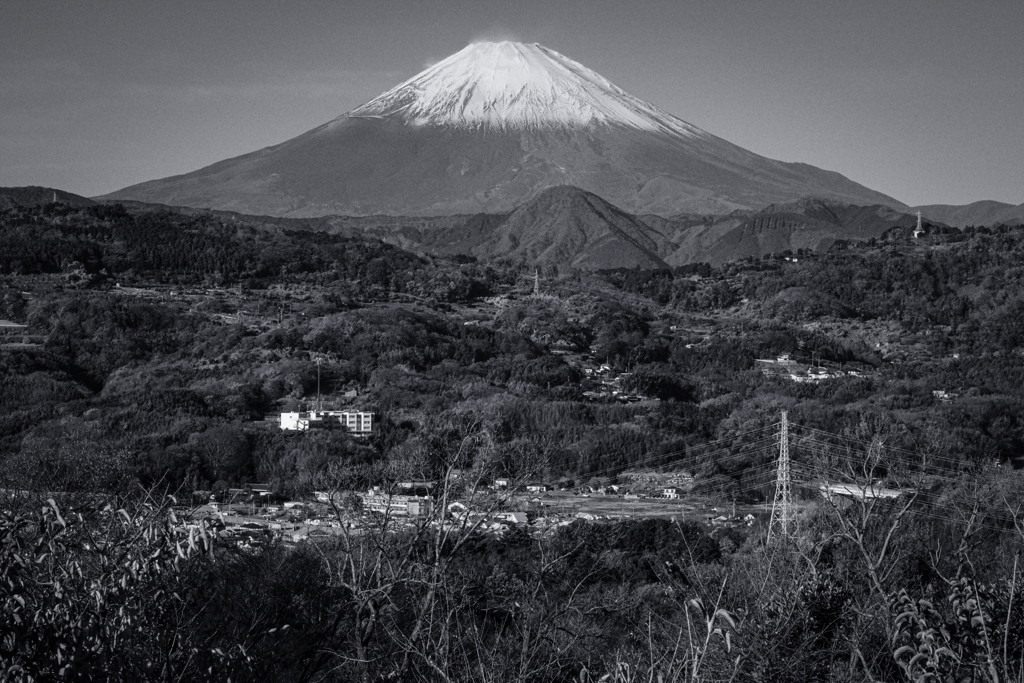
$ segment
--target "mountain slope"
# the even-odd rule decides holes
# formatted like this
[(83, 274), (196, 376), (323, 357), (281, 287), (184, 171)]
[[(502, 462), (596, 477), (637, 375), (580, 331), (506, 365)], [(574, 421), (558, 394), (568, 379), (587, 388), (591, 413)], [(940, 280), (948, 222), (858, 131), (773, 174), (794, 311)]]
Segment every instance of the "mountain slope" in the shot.
[(597, 196), (574, 187), (562, 186), (546, 190), (533, 200), (514, 211), (493, 233), (489, 240), (472, 250), (477, 257), (508, 259), (543, 266), (587, 270), (636, 267), (645, 269), (668, 268), (667, 264), (657, 255), (658, 242), (651, 228)]
[(0, 208), (9, 208), (17, 206), (40, 206), (55, 201), (73, 206), (87, 206), (95, 204), (94, 200), (65, 191), (52, 188), (37, 186), (26, 186), (22, 187), (0, 187)]
[(961, 228), (969, 225), (980, 226), (993, 226), (1001, 223), (1007, 225), (1024, 223), (1024, 203), (1016, 206), (1010, 204), (989, 200), (984, 200), (965, 205), (925, 205), (911, 208), (911, 211), (920, 211), (923, 217), (955, 227)]
[(860, 206), (816, 198), (808, 198), (794, 202), (770, 206), (757, 212), (737, 212), (731, 215), (698, 221), (685, 218), (670, 222), (661, 229), (673, 235), (674, 251), (663, 256), (670, 265), (704, 261), (716, 264), (750, 256), (759, 257), (765, 254), (804, 249), (811, 251), (827, 251), (837, 240), (864, 240), (881, 237), (888, 230), (894, 227), (910, 229), (916, 224), (916, 216), (880, 205)]
[(755, 209), (811, 194), (852, 203), (903, 206), (895, 200), (834, 173), (803, 164), (786, 163), (762, 157), (709, 134), (629, 94), (582, 65), (543, 46), (504, 42), (473, 44), (355, 110), (291, 140), (187, 174), (128, 187), (105, 197), (273, 215), (304, 217), (338, 214), (440, 215), (509, 212), (551, 186), (573, 185), (598, 195), (631, 213), (727, 212), (738, 208)]
[(705, 261), (717, 264), (745, 257), (799, 250), (826, 251), (837, 241), (879, 238), (896, 226), (908, 233), (916, 223), (916, 216), (880, 205), (860, 206), (830, 200), (811, 198), (770, 206), (758, 211), (734, 211), (725, 215), (678, 215), (668, 219), (652, 214), (632, 215), (593, 194), (571, 186), (550, 188), (511, 213), (459, 215), (444, 217), (329, 217), (317, 220), (314, 229), (325, 229), (343, 234), (375, 237), (409, 250), (448, 256), (460, 254), (484, 260), (499, 259), (563, 270), (596, 270), (618, 268), (664, 268)]

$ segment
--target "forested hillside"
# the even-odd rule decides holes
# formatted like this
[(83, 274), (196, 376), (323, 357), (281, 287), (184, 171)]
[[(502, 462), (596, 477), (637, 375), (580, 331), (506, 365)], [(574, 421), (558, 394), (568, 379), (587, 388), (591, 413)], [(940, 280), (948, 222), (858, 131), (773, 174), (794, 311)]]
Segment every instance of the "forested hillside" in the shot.
[[(543, 296), (528, 296), (533, 280), (513, 268), (418, 257), (379, 242), (239, 224), (208, 216), (54, 204), (5, 212), (1, 229), (2, 317), (26, 324), (42, 345), (4, 351), (4, 408), (0, 434), (8, 454), (32, 451), (39, 435), (71, 430), (103, 449), (128, 448), (145, 480), (165, 478), (198, 486), (275, 474), (284, 488), (296, 486), (301, 469), (286, 454), (298, 447), (294, 439), (246, 425), (282, 408), (306, 405), (315, 394), (315, 359), (322, 358), (323, 395), (356, 388), (362, 404), (382, 410), (388, 442), (371, 448), (380, 459), (431, 421), (448, 414), (472, 413), (508, 446), (533, 451), (552, 477), (579, 477), (758, 426), (785, 406), (807, 425), (841, 434), (870, 419), (892, 424), (900, 448), (932, 450), (967, 465), (1024, 454), (1024, 426), (1018, 421), (1024, 312), (1021, 260), (1024, 237), (1019, 229), (981, 229), (919, 241), (896, 239), (822, 254), (803, 253), (667, 271), (624, 270), (543, 280)], [(820, 363), (851, 364), (862, 371), (811, 385), (763, 375), (753, 360), (784, 355)], [(582, 367), (606, 362), (650, 401), (626, 405), (589, 400), (582, 395)], [(237, 471), (217, 470), (196, 444), (210, 430), (236, 433), (241, 450)], [(934, 391), (957, 393), (953, 402), (935, 400)], [(938, 438), (953, 428), (957, 439)]]
[[(896, 232), (861, 243), (837, 244), (828, 253), (788, 252), (712, 266), (702, 262), (671, 270), (538, 274), (509, 266), (418, 256), (378, 241), (334, 236), (206, 214), (53, 203), (0, 212), (0, 318), (26, 327), (0, 328), (0, 467), (4, 490), (30, 496), (3, 513), (4, 629), (34, 618), (35, 627), (0, 643), (0, 655), (13, 680), (50, 680), (29, 650), (73, 641), (75, 672), (115, 671), (117, 679), (226, 680), (595, 680), (608, 672), (623, 681), (662, 674), (665, 680), (914, 680), (921, 664), (899, 649), (935, 624), (935, 642), (957, 656), (926, 652), (938, 672), (1015, 674), (1023, 650), (1014, 560), (1022, 542), (1013, 525), (1021, 491), (1015, 466), (1024, 454), (1024, 227), (974, 228), (912, 239)], [(861, 501), (846, 509), (826, 505), (814, 489), (800, 488), (802, 536), (792, 553), (766, 550), (763, 527), (719, 528), (668, 519), (568, 524), (540, 538), (525, 532), (434, 538), (444, 526), (398, 527), (313, 545), (246, 552), (211, 548), (162, 524), (160, 498), (266, 482), (282, 498), (301, 499), (326, 486), (352, 491), (419, 477), (447, 481), (453, 469), (572, 485), (622, 481), (631, 469), (692, 473), (695, 493), (726, 504), (771, 501), (775, 430), (781, 409), (789, 411), (794, 465), (867, 463), (846, 472), (868, 484), (912, 489), (916, 507)], [(315, 405), (319, 385), (323, 405), (374, 411), (380, 418), (375, 434), (363, 440), (341, 430), (282, 433), (275, 415)], [(116, 607), (89, 608), (94, 591), (148, 627), (117, 632), (125, 646), (112, 647)], [(156, 529), (141, 548), (119, 519), (144, 519)], [(88, 540), (100, 528), (128, 550), (118, 555)], [(768, 362), (785, 355), (805, 369), (799, 377)], [(116, 572), (122, 558), (140, 558), (147, 571)], [(48, 589), (61, 571), (74, 576), (65, 594)], [(89, 630), (56, 618), (78, 610)]]

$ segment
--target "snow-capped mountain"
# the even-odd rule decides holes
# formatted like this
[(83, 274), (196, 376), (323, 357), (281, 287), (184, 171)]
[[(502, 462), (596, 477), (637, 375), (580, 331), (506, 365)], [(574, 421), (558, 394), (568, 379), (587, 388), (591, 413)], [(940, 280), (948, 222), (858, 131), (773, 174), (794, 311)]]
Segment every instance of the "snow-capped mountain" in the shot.
[(590, 69), (546, 47), (505, 41), (496, 43), (474, 43), (349, 113), (344, 117), (398, 118), (412, 125), (446, 126), (521, 131), (549, 128), (576, 128), (602, 126), (624, 126), (641, 130), (687, 136), (708, 136), (705, 132), (631, 95)]
[(551, 186), (572, 185), (593, 193), (632, 213), (671, 215), (679, 213), (722, 213), (737, 209), (754, 209), (811, 195), (854, 203), (904, 207), (901, 203), (834, 173), (803, 164), (776, 161), (754, 154), (689, 124), (633, 96), (577, 62), (540, 45), (502, 42), (473, 44), (356, 109), (286, 142), (185, 174), (128, 187), (105, 197), (282, 216), (359, 215), (377, 214), (434, 215), (511, 211)]

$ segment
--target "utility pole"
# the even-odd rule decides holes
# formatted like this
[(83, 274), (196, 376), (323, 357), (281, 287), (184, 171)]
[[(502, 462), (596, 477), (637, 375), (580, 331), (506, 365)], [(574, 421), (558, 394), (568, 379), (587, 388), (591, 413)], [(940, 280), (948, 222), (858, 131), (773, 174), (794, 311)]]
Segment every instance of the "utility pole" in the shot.
[(539, 282), (539, 268), (535, 268), (534, 286), (533, 295), (537, 297), (540, 293)]
[(782, 411), (780, 428), (779, 451), (776, 488), (768, 534), (768, 542), (781, 539), (787, 539), (792, 531), (793, 511), (791, 492), (790, 463), (788, 435), (788, 411)]
[(317, 412), (322, 412), (321, 396), (321, 392), (320, 385), (321, 375), (320, 371), (322, 359), (319, 356), (316, 360), (317, 368)]

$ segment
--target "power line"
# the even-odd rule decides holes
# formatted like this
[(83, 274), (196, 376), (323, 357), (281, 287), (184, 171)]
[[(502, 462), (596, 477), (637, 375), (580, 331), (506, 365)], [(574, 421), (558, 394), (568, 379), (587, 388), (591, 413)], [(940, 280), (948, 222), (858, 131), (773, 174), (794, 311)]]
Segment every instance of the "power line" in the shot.
[[(640, 466), (662, 467), (672, 463), (668, 462), (656, 464), (653, 462), (676, 456), (685, 456), (697, 459), (703, 459), (724, 453), (730, 453), (733, 449), (726, 447), (704, 452), (696, 450), (714, 444), (719, 444), (734, 440), (734, 437), (725, 437), (705, 443), (698, 446), (680, 449), (647, 457), (633, 462), (624, 467), (631, 469)], [(605, 473), (623, 469), (623, 465), (613, 465), (591, 471), (589, 476), (599, 476)], [(752, 445), (774, 440), (774, 435), (742, 444), (740, 448), (746, 448)], [(779, 423), (739, 433), (739, 435), (746, 435), (770, 429)]]
[[(846, 455), (841, 453), (831, 452), (826, 456), (834, 459), (843, 461), (851, 464), (864, 465), (865, 463), (852, 455)], [(951, 483), (957, 483), (961, 481), (961, 478), (941, 474), (921, 472), (920, 474), (931, 479), (939, 480)], [(827, 447), (832, 446), (825, 442), (820, 442), (811, 440), (810, 443)], [(814, 464), (820, 467), (824, 466), (819, 462)], [(844, 472), (843, 476), (848, 476), (852, 473)]]
[[(935, 454), (925, 454), (921, 452), (884, 444), (879, 444), (883, 449), (894, 452), (920, 457), (924, 456), (931, 460), (949, 463), (956, 465), (962, 465), (963, 461), (947, 456), (943, 456)], [(796, 424), (794, 428), (800, 430), (804, 430), (839, 439), (848, 442), (870, 447), (873, 443), (858, 438), (827, 431), (805, 425)]]

